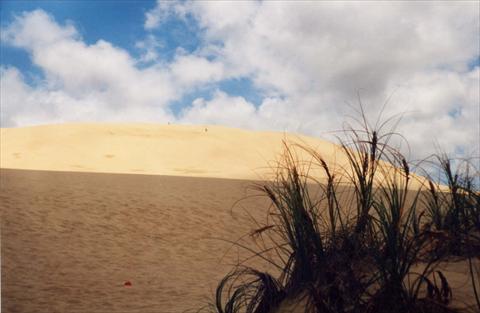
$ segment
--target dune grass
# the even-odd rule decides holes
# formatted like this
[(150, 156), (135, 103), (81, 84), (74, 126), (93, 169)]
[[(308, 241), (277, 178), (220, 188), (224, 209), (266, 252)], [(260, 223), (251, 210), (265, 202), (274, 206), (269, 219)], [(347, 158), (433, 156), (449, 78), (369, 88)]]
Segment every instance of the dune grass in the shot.
[[(278, 165), (276, 177), (273, 181), (255, 186), (257, 190), (272, 202), (265, 221), (254, 221), (259, 227), (251, 235), (262, 240), (251, 240), (258, 245), (254, 256), (266, 259), (279, 269), (278, 274), (263, 272), (240, 263), (218, 285), (215, 303), (211, 310), (221, 313), (245, 312), (249, 313), (276, 312), (287, 302), (297, 301), (301, 312), (335, 313), (378, 312), (406, 313), (421, 312), (458, 312), (449, 305), (452, 299), (452, 291), (446, 277), (437, 268), (437, 264), (452, 255), (462, 256), (469, 259), (472, 286), (480, 310), (478, 273), (471, 259), (480, 252), (478, 243), (480, 203), (478, 187), (473, 185), (475, 174), (469, 166), (465, 172), (454, 172), (451, 161), (443, 154), (435, 158), (448, 181), (448, 191), (442, 190), (431, 181), (423, 188), (409, 188), (415, 178), (405, 157), (389, 143), (396, 133), (384, 123), (372, 128), (362, 113), (360, 128), (346, 127), (346, 139), (340, 140), (340, 145), (348, 160), (348, 167), (332, 169), (320, 153), (308, 147), (286, 144), (282, 160)], [(313, 167), (321, 169), (326, 179), (320, 181), (308, 174)], [(300, 150), (308, 152), (312, 159), (305, 161), (299, 160), (295, 152)], [(420, 261), (425, 265), (421, 272), (414, 272), (412, 267)], [(346, 183), (353, 188), (347, 195), (343, 187)], [(438, 240), (440, 234), (449, 240)]]
[(437, 166), (438, 166), (446, 181), (447, 191), (441, 191), (431, 180), (428, 187), (429, 193), (425, 205), (430, 220), (432, 233), (439, 235), (443, 241), (441, 245), (436, 247), (438, 252), (453, 255), (463, 255), (470, 254), (472, 250), (480, 251), (480, 194), (477, 187), (474, 183), (479, 171), (472, 171), (473, 168), (470, 162), (462, 161), (457, 167), (456, 171), (453, 170), (453, 160), (449, 159), (445, 154), (435, 156)]

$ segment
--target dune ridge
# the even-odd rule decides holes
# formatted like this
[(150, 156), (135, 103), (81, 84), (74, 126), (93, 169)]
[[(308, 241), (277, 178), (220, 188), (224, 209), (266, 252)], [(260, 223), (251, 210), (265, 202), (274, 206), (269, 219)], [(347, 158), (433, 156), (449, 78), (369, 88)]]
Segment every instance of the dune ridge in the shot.
[(283, 149), (282, 141), (301, 143), (321, 151), (330, 163), (342, 163), (346, 161), (335, 144), (315, 138), (279, 132), (253, 131), (217, 126), (159, 125), (153, 124), (88, 124), (78, 123), (1, 129), (1, 168), (16, 169), (139, 174), (244, 179), (254, 180), (263, 179), (270, 174)]

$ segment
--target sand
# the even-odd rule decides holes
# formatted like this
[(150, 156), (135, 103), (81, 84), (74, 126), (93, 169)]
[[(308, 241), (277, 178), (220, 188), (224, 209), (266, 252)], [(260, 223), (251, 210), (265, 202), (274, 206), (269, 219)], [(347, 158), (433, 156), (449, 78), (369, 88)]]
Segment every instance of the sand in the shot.
[(151, 124), (65, 124), (18, 128), (1, 128), (1, 149), (0, 168), (85, 172), (128, 173), (199, 177), (208, 177), (238, 179), (262, 179), (272, 171), (268, 164), (278, 159), (283, 149), (282, 140), (302, 143), (322, 151), (329, 162), (344, 162), (337, 146), (329, 142), (314, 138), (279, 132), (258, 132), (215, 126), (160, 125)]
[[(218, 282), (237, 260), (237, 249), (229, 249), (231, 244), (215, 238), (236, 240), (254, 227), (245, 216), (245, 210), (260, 218), (266, 209), (265, 199), (256, 198), (243, 201), (232, 213), (231, 208), (236, 201), (246, 196), (251, 182), (238, 180), (135, 175), (11, 170), (2, 169), (0, 202), (1, 222), (2, 290), (2, 312), (119, 312), (182, 312), (188, 309), (198, 309), (212, 296)], [(124, 281), (131, 281), (132, 288), (123, 287)]]
[[(81, 172), (121, 173), (197, 177), (205, 177), (252, 180), (267, 180), (274, 177), (285, 148), (284, 143), (289, 145), (297, 158), (313, 177), (322, 181), (326, 176), (323, 170), (316, 160), (312, 160), (312, 156), (298, 145), (314, 150), (323, 158), (337, 178), (343, 177), (343, 183), (349, 184), (351, 168), (346, 155), (338, 145), (316, 138), (282, 132), (253, 131), (217, 126), (204, 126), (141, 124), (85, 124), (79, 123), (0, 129), (0, 168)], [(417, 189), (426, 184), (423, 177), (411, 174), (410, 188)], [(379, 170), (377, 174), (377, 183), (385, 181)], [(387, 169), (388, 176), (394, 172)], [(386, 168), (390, 166), (381, 162)]]
[[(236, 240), (257, 227), (247, 216), (246, 212), (261, 221), (265, 220), (268, 200), (258, 197), (248, 198), (236, 204), (237, 200), (256, 193), (249, 188), (255, 182), (242, 180), (142, 175), (39, 171), (1, 169), (0, 174), (1, 249), (2, 283), (2, 312), (62, 312), (66, 313), (87, 312), (109, 312), (116, 313), (139, 312), (182, 312), (189, 309), (198, 309), (212, 299), (216, 285), (238, 260), (250, 256), (248, 252), (235, 248), (229, 243), (219, 239)], [(446, 264), (446, 274), (454, 289), (455, 305), (473, 304), (473, 296), (465, 261)], [(256, 261), (255, 266), (268, 270), (265, 264)], [(131, 288), (123, 286), (126, 281), (133, 283)]]

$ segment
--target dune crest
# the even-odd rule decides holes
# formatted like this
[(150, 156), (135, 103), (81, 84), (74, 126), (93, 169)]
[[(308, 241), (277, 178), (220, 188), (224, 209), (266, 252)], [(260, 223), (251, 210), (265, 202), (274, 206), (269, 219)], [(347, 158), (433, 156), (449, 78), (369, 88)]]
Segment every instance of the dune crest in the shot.
[(309, 137), (279, 132), (261, 132), (214, 126), (159, 125), (153, 124), (62, 124), (17, 128), (1, 128), (1, 168), (37, 170), (142, 174), (203, 177), (247, 179), (262, 179), (272, 172), (272, 167), (283, 151), (282, 140), (305, 144), (318, 150), (331, 162), (346, 161), (335, 159), (340, 155), (338, 146), (326, 141)]

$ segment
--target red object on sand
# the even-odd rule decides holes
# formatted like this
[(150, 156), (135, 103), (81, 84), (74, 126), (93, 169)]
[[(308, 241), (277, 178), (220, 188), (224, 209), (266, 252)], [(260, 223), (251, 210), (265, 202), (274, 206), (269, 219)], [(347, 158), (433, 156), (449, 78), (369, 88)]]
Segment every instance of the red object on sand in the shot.
[(126, 281), (124, 284), (125, 287), (132, 287), (132, 283), (130, 281)]

